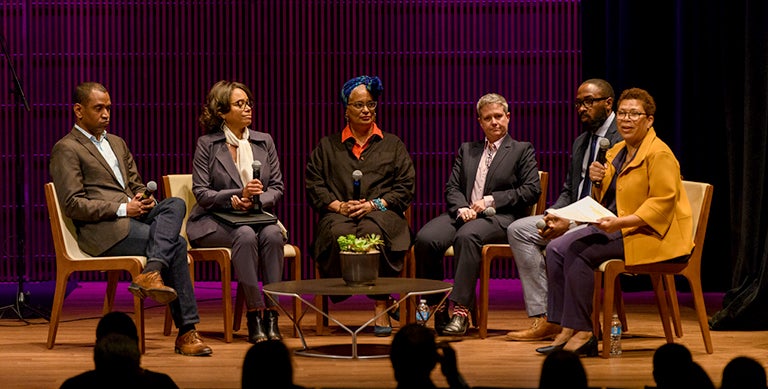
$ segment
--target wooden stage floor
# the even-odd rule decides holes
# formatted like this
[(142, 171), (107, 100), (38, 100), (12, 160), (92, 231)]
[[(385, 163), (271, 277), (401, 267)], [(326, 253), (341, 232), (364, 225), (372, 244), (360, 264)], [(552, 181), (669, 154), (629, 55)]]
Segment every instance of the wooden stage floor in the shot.
[[(104, 282), (80, 283), (66, 300), (55, 346), (51, 351), (45, 348), (48, 326), (43, 319), (32, 319), (30, 325), (11, 317), (0, 319), (0, 375), (4, 388), (56, 388), (68, 377), (93, 368), (92, 354), (96, 325), (101, 312)], [(526, 328), (531, 323), (524, 313), (519, 280), (492, 280), (488, 339), (478, 339), (476, 329), (462, 340), (451, 343), (458, 354), (459, 368), (470, 385), (511, 388), (536, 388), (543, 358), (533, 350), (548, 342), (506, 342), (503, 337), (507, 330)], [(164, 337), (162, 331), (164, 309), (148, 300), (146, 321), (147, 351), (141, 362), (145, 368), (169, 374), (181, 388), (240, 388), (241, 362), (249, 346), (245, 339), (247, 332), (244, 322), (231, 344), (223, 343), (220, 293), (220, 285), (212, 281), (195, 285), (202, 319), (199, 328), (215, 352), (209, 357), (186, 357), (173, 353), (174, 336)], [(640, 388), (653, 384), (651, 361), (653, 351), (665, 342), (651, 292), (625, 293), (629, 330), (623, 341), (624, 356), (615, 359), (583, 358), (590, 386), (606, 388)], [(765, 366), (768, 361), (768, 332), (712, 332), (715, 354), (706, 354), (689, 295), (681, 292), (684, 337), (675, 340), (691, 349), (695, 361), (702, 365), (717, 386), (723, 368), (730, 359), (743, 355), (755, 358)], [(395, 383), (389, 359), (337, 360), (294, 356), (295, 383), (314, 388), (395, 388)], [(360, 325), (372, 316), (373, 303), (365, 297), (356, 297), (330, 307), (345, 324)], [(317, 336), (314, 330), (314, 315), (308, 315), (301, 324), (310, 346), (350, 343), (349, 335), (337, 327), (331, 335)], [(115, 308), (132, 312), (132, 301), (126, 284), (120, 284)], [(282, 315), (280, 325), (289, 348), (301, 348), (300, 339), (291, 337), (291, 323)], [(392, 338), (377, 338), (369, 331), (360, 336), (359, 343), (388, 344)], [(710, 315), (720, 307), (722, 294), (708, 294), (706, 298)], [(448, 387), (437, 367), (432, 377), (439, 386)], [(289, 309), (289, 298), (281, 298), (281, 304)]]

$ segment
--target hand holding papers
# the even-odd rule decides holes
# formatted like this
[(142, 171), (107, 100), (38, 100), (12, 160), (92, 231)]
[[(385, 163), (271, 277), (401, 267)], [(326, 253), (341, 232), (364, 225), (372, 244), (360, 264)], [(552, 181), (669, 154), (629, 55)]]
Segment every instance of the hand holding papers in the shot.
[(617, 217), (613, 213), (594, 200), (594, 199), (588, 196), (568, 206), (554, 210), (548, 210), (548, 213), (558, 217), (571, 220), (576, 222), (587, 223), (596, 223), (600, 218), (607, 217)]

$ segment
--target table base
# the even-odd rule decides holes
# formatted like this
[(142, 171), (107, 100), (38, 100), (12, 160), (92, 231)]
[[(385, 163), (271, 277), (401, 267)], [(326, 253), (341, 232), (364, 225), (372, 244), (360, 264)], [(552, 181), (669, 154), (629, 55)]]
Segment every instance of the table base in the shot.
[[(311, 357), (318, 357), (336, 359), (370, 359), (385, 358), (389, 357), (390, 349), (390, 345), (382, 344), (358, 344), (354, 345), (346, 344), (331, 344), (333, 345), (316, 346), (305, 349), (299, 349), (294, 351), (295, 355)], [(357, 356), (352, 355), (356, 346)]]

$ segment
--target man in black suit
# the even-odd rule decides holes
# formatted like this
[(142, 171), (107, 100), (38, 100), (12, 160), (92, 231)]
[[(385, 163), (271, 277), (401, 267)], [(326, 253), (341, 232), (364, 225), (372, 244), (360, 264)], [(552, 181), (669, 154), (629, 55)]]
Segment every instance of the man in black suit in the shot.
[[(474, 306), (476, 285), (481, 259), (481, 252), (483, 244), (505, 242), (507, 226), (516, 219), (525, 216), (529, 206), (536, 202), (541, 192), (537, 164), (531, 143), (514, 141), (507, 133), (510, 115), (507, 101), (500, 95), (492, 93), (482, 96), (476, 106), (478, 121), (485, 134), (485, 140), (463, 143), (460, 147), (445, 189), (447, 211), (426, 224), (417, 234), (414, 249), (420, 277), (440, 280), (444, 278), (442, 262), (445, 250), (452, 245), (455, 253), (454, 288), (449, 300), (453, 303), (453, 317), (449, 319), (448, 306), (436, 307), (435, 326), (438, 333), (449, 335), (465, 335), (469, 324), (469, 309)], [(433, 305), (440, 300), (436, 297), (428, 296), (428, 302)]]
[[(545, 264), (542, 252), (551, 240), (576, 227), (571, 221), (548, 214), (543, 217), (547, 224), (544, 231), (538, 230), (537, 223), (543, 216), (531, 216), (516, 220), (507, 229), (508, 240), (515, 260), (523, 291), (527, 314), (533, 319), (531, 327), (522, 330), (512, 331), (507, 334), (506, 339), (514, 341), (534, 341), (552, 338), (562, 331), (560, 326), (547, 321), (548, 284)], [(571, 156), (570, 166), (558, 198), (550, 209), (557, 209), (569, 205), (590, 194), (591, 182), (587, 178), (589, 165), (595, 160), (601, 139), (607, 139), (610, 147), (623, 139), (618, 132), (615, 117), (612, 108), (614, 97), (614, 90), (607, 81), (600, 79), (590, 79), (583, 82), (578, 89), (574, 105), (583, 131), (574, 141)]]

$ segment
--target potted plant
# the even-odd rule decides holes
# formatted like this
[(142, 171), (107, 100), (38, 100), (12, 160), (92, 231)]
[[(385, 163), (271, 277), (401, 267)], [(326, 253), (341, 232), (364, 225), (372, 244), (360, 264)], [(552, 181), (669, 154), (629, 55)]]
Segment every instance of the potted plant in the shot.
[(384, 243), (383, 239), (377, 234), (370, 234), (360, 237), (351, 234), (339, 236), (337, 240), (340, 250), (340, 256), (342, 277), (346, 284), (350, 286), (365, 286), (374, 285), (378, 276), (380, 249)]

